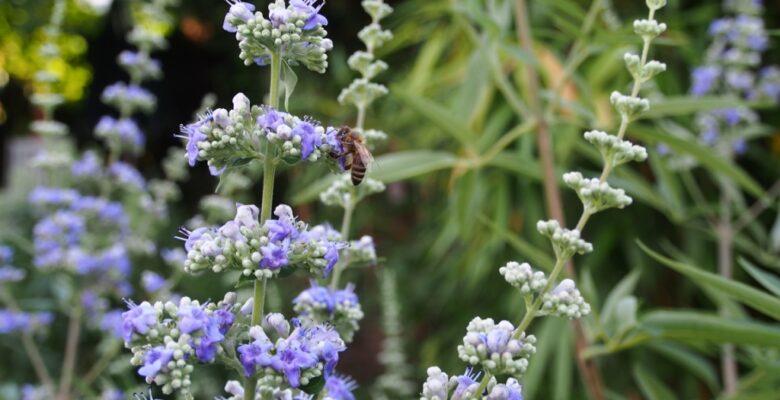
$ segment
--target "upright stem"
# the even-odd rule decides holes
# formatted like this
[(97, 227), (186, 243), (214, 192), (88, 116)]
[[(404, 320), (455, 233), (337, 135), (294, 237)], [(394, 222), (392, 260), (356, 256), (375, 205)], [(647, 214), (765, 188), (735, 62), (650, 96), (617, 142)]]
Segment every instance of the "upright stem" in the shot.
[[(720, 215), (717, 231), (718, 245), (718, 264), (719, 274), (725, 278), (732, 279), (733, 239), (734, 232), (733, 229), (731, 207), (731, 200), (728, 183), (724, 180), (721, 184)], [(738, 373), (733, 344), (724, 344), (721, 349), (721, 371), (724, 388), (724, 393), (728, 396), (735, 394), (737, 389)]]
[[(555, 174), (554, 159), (554, 153), (550, 137), (549, 125), (539, 97), (540, 89), (539, 77), (534, 66), (526, 65), (524, 69), (526, 74), (529, 106), (537, 121), (537, 141), (546, 201), (549, 215), (554, 219), (565, 225), (565, 217), (562, 206), (562, 201)], [(585, 386), (591, 397), (597, 400), (604, 400), (603, 384), (597, 367), (594, 362), (587, 362), (583, 356), (587, 341), (579, 321), (574, 321), (576, 341), (575, 351), (578, 369), (585, 382)], [(524, 50), (534, 55), (533, 42), (527, 5), (525, 0), (515, 0), (515, 20), (519, 41)], [(534, 317), (533, 313), (528, 310), (524, 319), (529, 323)], [(573, 274), (573, 263), (569, 262), (567, 267), (568, 273)], [(566, 264), (565, 260), (556, 264), (559, 270)], [(592, 21), (595, 17), (595, 12), (589, 13), (588, 21)], [(548, 286), (554, 282), (554, 278), (551, 274)], [(580, 221), (583, 226), (588, 216)], [(554, 269), (553, 273), (557, 276), (559, 272)], [(560, 84), (564, 84), (566, 78), (563, 78)], [(593, 10), (598, 9), (594, 5)]]
[[(355, 195), (353, 187), (348, 200), (344, 207), (344, 213), (341, 228), (341, 238), (348, 241), (352, 217), (355, 206)], [(330, 288), (334, 290), (338, 288), (341, 275), (348, 264), (348, 260), (342, 260), (335, 266), (331, 280)]]
[[(537, 138), (540, 162), (543, 176), (543, 184), (548, 207), (548, 212), (552, 218), (557, 220), (564, 224), (564, 215), (562, 209), (560, 193), (555, 176), (554, 155), (550, 138), (549, 125), (544, 116), (539, 96), (540, 90), (540, 84), (538, 75), (534, 66), (523, 64), (527, 82), (528, 103), (537, 123)], [(515, 16), (518, 38), (522, 48), (530, 54), (534, 53), (526, 0), (516, 0)]]
[(361, 104), (357, 106), (357, 111), (356, 130), (358, 130), (362, 135), (363, 131), (365, 121), (366, 107), (366, 106)]
[[(271, 154), (274, 150), (266, 140), (263, 145), (264, 161), (262, 192), (259, 222), (262, 224), (270, 218), (273, 205), (273, 196), (275, 173), (277, 160), (275, 154)], [(263, 318), (267, 280), (265, 279), (254, 281), (253, 302), (253, 306), (251, 320), (251, 326), (259, 325)], [(274, 108), (278, 108), (279, 102), (279, 86), (281, 67), (281, 55), (273, 51), (271, 59), (271, 75), (269, 101), (269, 105)], [(244, 382), (244, 400), (254, 400), (257, 381), (254, 377), (247, 377)]]
[(66, 347), (62, 367), (60, 386), (57, 397), (62, 400), (67, 400), (70, 396), (70, 392), (73, 374), (76, 362), (81, 323), (81, 311), (78, 306), (70, 316), (66, 341)]

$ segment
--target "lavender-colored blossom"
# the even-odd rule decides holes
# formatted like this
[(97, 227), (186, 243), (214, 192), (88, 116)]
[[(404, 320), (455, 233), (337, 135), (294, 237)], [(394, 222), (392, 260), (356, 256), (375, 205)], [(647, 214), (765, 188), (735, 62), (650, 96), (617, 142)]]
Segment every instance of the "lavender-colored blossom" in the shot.
[(202, 125), (202, 121), (181, 126), (179, 131), (183, 134), (176, 136), (187, 140), (186, 151), (189, 166), (192, 167), (196, 164), (199, 152), (198, 144), (208, 138), (200, 129)]
[(254, 17), (255, 6), (253, 4), (237, 0), (227, 0), (230, 5), (230, 8), (223, 21), (223, 28), (225, 31), (233, 33), (237, 31), (236, 25), (234, 25), (235, 20), (246, 22)]
[(144, 359), (142, 367), (138, 371), (139, 375), (151, 380), (171, 361), (174, 351), (163, 346), (157, 346), (148, 351)]
[(202, 306), (195, 305), (191, 303), (184, 303), (179, 306), (177, 316), (179, 317), (178, 324), (179, 329), (184, 333), (190, 334), (198, 330), (203, 329), (209, 324), (209, 318)]
[(124, 321), (123, 312), (120, 310), (112, 310), (105, 313), (102, 318), (99, 325), (102, 330), (108, 333), (117, 338), (124, 338)]
[[(322, 325), (318, 325), (305, 330), (305, 338), (307, 347), (325, 363), (324, 374), (326, 378), (332, 374), (339, 359), (339, 353), (346, 350), (346, 346), (336, 330), (329, 326)], [(289, 336), (294, 336), (294, 333)]]
[(26, 275), (24, 271), (10, 266), (4, 266), (0, 268), (0, 283), (7, 282), (17, 282), (22, 280)]
[(279, 269), (289, 264), (288, 254), (289, 250), (289, 246), (284, 243), (280, 245), (274, 243), (270, 243), (265, 246), (261, 247), (260, 251), (262, 256), (262, 258), (259, 263), (261, 268), (270, 269), (274, 270)]
[(67, 189), (44, 187), (37, 187), (31, 191), (28, 198), (31, 203), (41, 206), (63, 206), (71, 204), (76, 199), (80, 196), (77, 191), (71, 189)]
[(331, 375), (326, 381), (325, 386), (325, 390), (329, 399), (338, 400), (355, 400), (355, 396), (352, 392), (357, 388), (357, 384), (351, 379), (347, 377), (336, 375)]
[(154, 272), (150, 271), (142, 271), (141, 281), (142, 285), (145, 291), (149, 293), (155, 293), (161, 290), (166, 287), (166, 282), (165, 278), (158, 274)]
[(250, 343), (238, 347), (239, 359), (244, 369), (246, 377), (249, 377), (253, 375), (258, 367), (266, 367), (271, 365), (273, 361), (270, 351), (275, 346), (266, 338), (261, 337)]
[(13, 250), (10, 246), (2, 245), (0, 245), (0, 264), (7, 264), (11, 262), (13, 258), (14, 251)]
[(310, 30), (318, 26), (327, 26), (328, 22), (327, 18), (318, 13), (324, 5), (324, 1), (316, 5), (316, 0), (290, 0), (290, 4), (295, 11), (308, 15), (307, 20), (303, 28), (305, 30)]
[(110, 166), (110, 174), (121, 184), (133, 187), (139, 190), (143, 190), (146, 186), (146, 182), (144, 178), (137, 169), (129, 164), (119, 161), (117, 161)]
[(132, 339), (133, 333), (146, 334), (150, 329), (156, 325), (159, 317), (158, 311), (148, 302), (144, 302), (139, 305), (130, 302), (128, 302), (129, 310), (122, 314), (123, 320), (122, 328), (124, 341), (129, 343)]
[(218, 343), (224, 339), (224, 335), (228, 332), (235, 320), (235, 316), (230, 312), (224, 309), (216, 309), (209, 317), (206, 325), (203, 329), (204, 334), (199, 338), (199, 342), (195, 347), (196, 355), (201, 362), (210, 362), (214, 360), (218, 350)]
[(101, 175), (102, 169), (99, 159), (95, 153), (91, 151), (86, 151), (80, 159), (73, 163), (71, 169), (71, 173), (75, 176), (79, 177), (86, 176), (90, 176), (92, 177)]
[(267, 106), (263, 106), (263, 114), (257, 118), (257, 125), (266, 130), (275, 132), (279, 126), (284, 123), (284, 119), (287, 114), (283, 112), (278, 111), (274, 108)]
[(293, 136), (300, 137), (301, 143), (301, 159), (304, 160), (308, 159), (312, 152), (317, 148), (322, 145), (322, 137), (316, 132), (315, 127), (311, 122), (304, 120), (297, 124), (292, 131)]
[(4, 309), (0, 309), (0, 334), (7, 334), (15, 332), (28, 332), (41, 327), (50, 325), (53, 320), (53, 315), (48, 312), (29, 312), (15, 311)]
[(455, 378), (457, 384), (451, 398), (453, 400), (465, 400), (473, 398), (474, 396), (481, 397), (481, 394), (477, 393), (472, 393), (479, 387), (479, 373), (473, 372), (470, 368), (464, 374), (456, 377)]
[(714, 89), (716, 82), (720, 75), (720, 68), (713, 66), (706, 66), (702, 67), (699, 67), (694, 70), (692, 76), (693, 82), (691, 92), (694, 96), (702, 96), (707, 94)]
[(508, 378), (506, 384), (498, 384), (493, 387), (485, 400), (523, 400), (522, 385), (514, 378)]
[(732, 150), (733, 150), (735, 154), (740, 155), (744, 154), (747, 150), (747, 144), (744, 138), (736, 138), (732, 143)]
[(240, 225), (240, 226), (250, 228), (248, 229), (253, 229), (259, 225), (258, 218), (260, 212), (257, 206), (251, 205), (243, 205), (237, 202), (236, 207), (236, 215), (234, 221)]
[(314, 367), (318, 361), (318, 357), (314, 354), (312, 354), (305, 344), (304, 339), (301, 334), (297, 334), (294, 331), (290, 336), (277, 342), (276, 349), (276, 353), (271, 360), (271, 367), (277, 371), (284, 374), (290, 386), (296, 388), (300, 386), (300, 380), (301, 370)]

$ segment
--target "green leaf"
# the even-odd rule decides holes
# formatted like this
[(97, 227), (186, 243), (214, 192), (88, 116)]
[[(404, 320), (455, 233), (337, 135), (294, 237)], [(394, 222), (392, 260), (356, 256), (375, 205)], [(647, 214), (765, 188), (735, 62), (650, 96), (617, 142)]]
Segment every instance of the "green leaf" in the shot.
[(633, 367), (633, 378), (637, 381), (639, 388), (644, 395), (644, 397), (650, 400), (671, 400), (675, 399), (673, 392), (667, 387), (655, 376), (649, 372), (640, 364), (636, 363)]
[(622, 300), (630, 297), (635, 288), (641, 274), (640, 270), (636, 269), (624, 277), (612, 290), (607, 297), (602, 308), (601, 321), (605, 328), (611, 336), (618, 334), (620, 322), (618, 312), (618, 305)]
[(282, 64), (281, 79), (281, 84), (284, 91), (285, 110), (289, 110), (289, 100), (297, 84), (298, 79), (296, 74), (290, 66), (285, 60)]
[(734, 281), (689, 265), (667, 258), (645, 246), (641, 241), (637, 241), (640, 248), (659, 262), (685, 275), (698, 285), (706, 285), (716, 290), (723, 295), (730, 297), (761, 312), (780, 321), (780, 299), (742, 283)]
[(716, 371), (707, 359), (699, 354), (690, 350), (686, 347), (675, 343), (651, 343), (648, 347), (677, 364), (681, 366), (704, 382), (713, 393), (719, 392), (718, 377)]
[(776, 348), (780, 349), (780, 329), (775, 325), (754, 322), (741, 319), (729, 319), (717, 315), (694, 311), (668, 311), (662, 310), (651, 312), (643, 316), (640, 321), (641, 326), (650, 337), (644, 339), (639, 342), (654, 338), (688, 342), (693, 343), (713, 343), (717, 344), (730, 343), (741, 345), (752, 345)]
[(757, 281), (768, 290), (778, 296), (780, 296), (780, 279), (778, 276), (762, 270), (743, 258), (739, 258), (738, 262), (742, 267), (747, 272)]
[(381, 156), (376, 158), (375, 168), (370, 171), (369, 177), (380, 180), (385, 183), (389, 183), (412, 178), (444, 169), (448, 169), (454, 167), (458, 161), (458, 158), (450, 152), (443, 151), (413, 150), (414, 151), (397, 152)]
[(742, 101), (736, 98), (716, 96), (701, 97), (687, 96), (681, 96), (679, 97), (667, 97), (657, 103), (652, 103), (650, 109), (639, 117), (642, 118), (653, 119), (676, 116), (689, 116), (698, 112), (726, 108), (737, 107), (744, 104)]
[(440, 129), (451, 136), (465, 146), (469, 147), (473, 141), (477, 139), (478, 135), (471, 131), (464, 120), (460, 119), (455, 113), (443, 106), (427, 98), (407, 93), (401, 87), (393, 88), (392, 92), (399, 100), (429, 120)]
[[(389, 183), (412, 178), (455, 166), (458, 160), (453, 154), (443, 151), (414, 150), (416, 151), (397, 152), (376, 157), (374, 165), (369, 172), (367, 176), (385, 183)], [(293, 196), (292, 200), (293, 204), (297, 204), (313, 200), (332, 183), (337, 175), (329, 175), (309, 185), (305, 189)]]
[(654, 128), (642, 128), (639, 124), (631, 127), (631, 134), (635, 137), (651, 143), (662, 142), (676, 152), (690, 155), (707, 168), (714, 174), (721, 174), (733, 180), (747, 191), (758, 197), (763, 197), (765, 194), (763, 189), (754, 179), (735, 164), (726, 158), (719, 156), (709, 148), (705, 147), (698, 143), (671, 135)]

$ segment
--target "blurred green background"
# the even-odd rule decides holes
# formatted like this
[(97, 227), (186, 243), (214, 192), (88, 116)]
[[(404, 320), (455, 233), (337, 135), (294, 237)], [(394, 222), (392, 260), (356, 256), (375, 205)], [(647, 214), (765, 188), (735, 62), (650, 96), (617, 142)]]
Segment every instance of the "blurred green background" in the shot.
[[(591, 2), (572, 0), (530, 1), (536, 55), (520, 50), (514, 31), (510, 0), (402, 0), (388, 2), (396, 8), (385, 24), (396, 37), (378, 52), (391, 68), (379, 78), (391, 91), (368, 112), (367, 127), (385, 130), (391, 139), (375, 152), (378, 162), (374, 173), (389, 182), (388, 191), (363, 202), (355, 215), (357, 232), (374, 236), (382, 263), (375, 269), (347, 271), (347, 279), (355, 281), (367, 318), (338, 368), (367, 389), (383, 369), (375, 358), (382, 342), (378, 270), (395, 270), (409, 372), (418, 388), (428, 366), (436, 365), (453, 374), (465, 369), (455, 350), (473, 316), (517, 320), (522, 314), (522, 299), (502, 279), (497, 269), (509, 260), (529, 261), (543, 268), (553, 260), (546, 240), (535, 232), (536, 221), (547, 217), (534, 134), (520, 134), (494, 154), (491, 149), (521, 124), (512, 99), (527, 97), (520, 66), (528, 62), (539, 70), (545, 88), (557, 85), (566, 67), (566, 57), (576, 39), (581, 40), (582, 59), (563, 91), (565, 104), (554, 108), (551, 121), (557, 176), (574, 168), (591, 173), (600, 169), (599, 158), (580, 135), (590, 127), (615, 128), (607, 96), (631, 82), (622, 62), (623, 52), (639, 47), (630, 22), (647, 14), (643, 1), (607, 0), (587, 38), (579, 34)], [(669, 25), (668, 33), (658, 40), (652, 54), (670, 67), (646, 93), (657, 107), (628, 131), (628, 138), (645, 144), (651, 152), (649, 161), (625, 168), (613, 180), (636, 199), (629, 209), (608, 211), (594, 217), (584, 236), (596, 246), (592, 254), (574, 259), (580, 287), (596, 311), (611, 309), (620, 298), (635, 296), (639, 330), (648, 311), (663, 309), (696, 309), (711, 312), (729, 301), (654, 261), (637, 246), (637, 241), (708, 271), (716, 271), (716, 241), (704, 218), (717, 209), (718, 189), (715, 177), (737, 173), (745, 193), (738, 205), (743, 211), (757, 199), (751, 187), (769, 188), (780, 176), (780, 115), (770, 107), (760, 111), (766, 129), (735, 162), (714, 160), (696, 144), (674, 149), (697, 160), (698, 167), (680, 171), (652, 149), (676, 130), (693, 130), (692, 113), (710, 106), (687, 99), (691, 70), (702, 63), (709, 22), (721, 14), (720, 2), (672, 1), (657, 17)], [(204, 94), (213, 93), (222, 107), (240, 90), (259, 102), (267, 88), (267, 71), (241, 64), (233, 36), (221, 30), (226, 4), (216, 0), (181, 0), (169, 49), (158, 54), (166, 78), (149, 86), (158, 97), (159, 111), (140, 122), (147, 134), (147, 153), (138, 163), (146, 175), (160, 175), (160, 162), (169, 147), (180, 145), (173, 135), (200, 105)], [(126, 47), (127, 2), (116, 0), (101, 11), (97, 1), (72, 0), (64, 25), (62, 73), (67, 104), (60, 108), (56, 118), (68, 124), (80, 147), (95, 146), (92, 127), (108, 109), (98, 100), (103, 87), (125, 77), (115, 64), (115, 56)], [(596, 359), (611, 398), (653, 397), (651, 387), (669, 388), (680, 398), (711, 398), (720, 392), (717, 342), (681, 338), (645, 342), (600, 352)], [(52, 2), (43, 0), (1, 0), (0, 7), (0, 139), (5, 147), (14, 137), (28, 136), (27, 126), (37, 113), (29, 104), (30, 78), (39, 62), (34, 55)], [(326, 75), (300, 70), (290, 112), (312, 116), (331, 125), (353, 123), (353, 110), (340, 105), (335, 97), (353, 79), (345, 58), (361, 46), (355, 34), (369, 21), (356, 0), (332, 0), (323, 8), (334, 47)], [(525, 382), (527, 398), (586, 398), (574, 360), (573, 332), (565, 322), (549, 319), (532, 327), (541, 344)], [(323, 171), (296, 169), (277, 179), (276, 202), (293, 202), (302, 219), (315, 223), (340, 220), (340, 214), (315, 202)], [(736, 254), (776, 275), (780, 268), (776, 198), (772, 206), (736, 238)], [(764, 398), (780, 388), (780, 353), (744, 346), (738, 353), (745, 386), (740, 398)], [(170, 245), (177, 226), (197, 212), (198, 200), (217, 186), (203, 164), (197, 166), (183, 188), (184, 198), (175, 210), (169, 237), (159, 238)], [(200, 299), (217, 299), (233, 285), (196, 277), (184, 279), (180, 292)], [(597, 311), (586, 325), (595, 345), (609, 343), (617, 333)], [(303, 278), (278, 284), (279, 301), (270, 305), (289, 312), (291, 299), (308, 283)], [(779, 42), (780, 1), (765, 1), (767, 26), (775, 49)], [(563, 190), (564, 209), (569, 222), (579, 216), (581, 206), (573, 192)], [(29, 367), (17, 365), (0, 373), (3, 378), (23, 383), (33, 378)], [(767, 317), (731, 302), (740, 318), (779, 327)], [(3, 207), (6, 220), (19, 221), (24, 215), (24, 201)], [(755, 280), (737, 266), (734, 279), (757, 287)], [(769, 50), (765, 64), (780, 63), (780, 52)], [(12, 341), (0, 337), (0, 348), (11, 349)]]

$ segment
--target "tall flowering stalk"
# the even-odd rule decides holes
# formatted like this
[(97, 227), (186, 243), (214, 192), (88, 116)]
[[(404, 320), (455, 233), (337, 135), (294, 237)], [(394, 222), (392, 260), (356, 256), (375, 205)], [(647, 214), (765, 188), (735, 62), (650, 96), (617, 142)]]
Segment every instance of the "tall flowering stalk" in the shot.
[[(588, 314), (591, 309), (571, 279), (558, 280), (566, 262), (576, 254), (592, 252), (593, 246), (581, 238), (581, 233), (588, 221), (594, 214), (609, 208), (623, 208), (633, 201), (623, 190), (611, 187), (607, 181), (614, 169), (629, 161), (643, 161), (647, 156), (646, 149), (623, 139), (630, 123), (650, 107), (649, 100), (639, 97), (641, 85), (666, 69), (665, 64), (648, 59), (650, 47), (653, 40), (666, 30), (666, 25), (655, 20), (655, 12), (666, 4), (665, 0), (646, 0), (649, 11), (648, 18), (634, 21), (634, 31), (642, 38), (643, 46), (640, 54), (627, 53), (624, 58), (626, 65), (634, 80), (628, 95), (615, 91), (609, 98), (620, 118), (620, 124), (615, 136), (601, 131), (585, 131), (584, 138), (599, 149), (604, 163), (601, 175), (596, 178), (586, 178), (579, 172), (570, 172), (563, 175), (564, 182), (576, 192), (583, 205), (583, 210), (575, 229), (565, 229), (556, 220), (539, 221), (536, 229), (550, 240), (556, 259), (549, 276), (535, 270), (527, 263), (509, 262), (498, 270), (509, 284), (521, 291), (525, 304), (525, 314), (516, 326), (507, 320), (496, 323), (491, 319), (474, 318), (469, 324), (462, 345), (458, 346), (459, 357), (473, 367), (481, 369), (481, 373), (469, 370), (463, 375), (450, 377), (437, 367), (428, 368), (428, 378), (423, 387), (421, 399), (437, 400), (475, 398), (494, 399), (522, 399), (521, 379), (535, 350), (536, 338), (526, 332), (535, 318), (549, 315), (576, 319)], [(498, 383), (497, 376), (508, 376), (504, 383)]]
[[(294, 73), (292, 67), (302, 65), (315, 72), (324, 73), (332, 43), (326, 36), (327, 19), (320, 13), (322, 5), (310, 0), (276, 0), (268, 5), (267, 13), (255, 11), (255, 5), (232, 0), (222, 28), (235, 34), (240, 51), (239, 57), (248, 65), (270, 66), (268, 105), (252, 105), (248, 97), (241, 93), (234, 95), (232, 109), (219, 108), (208, 111), (195, 122), (181, 127), (181, 137), (186, 140), (187, 160), (192, 167), (199, 161), (206, 161), (212, 174), (220, 177), (236, 168), (261, 164), (264, 171), (260, 206), (238, 205), (233, 219), (218, 226), (204, 226), (182, 232), (187, 257), (182, 268), (188, 272), (239, 273), (237, 285), (252, 284), (252, 296), (242, 303), (232, 291), (217, 303), (201, 303), (185, 297), (177, 301), (134, 304), (123, 314), (125, 343), (133, 352), (133, 361), (148, 383), (156, 383), (166, 394), (176, 392), (184, 398), (193, 398), (191, 374), (197, 364), (218, 362), (234, 370), (244, 382), (230, 381), (224, 386), (231, 399), (282, 398), (304, 398), (311, 394), (325, 395), (329, 398), (349, 398), (354, 383), (335, 374), (339, 353), (343, 352), (350, 323), (334, 326), (317, 321), (321, 313), (322, 287), (316, 286), (299, 296), (296, 307), (304, 318), (289, 320), (280, 313), (265, 314), (267, 280), (283, 278), (296, 270), (304, 270), (314, 278), (327, 278), (338, 263), (346, 244), (339, 234), (327, 225), (309, 226), (296, 218), (290, 206), (273, 204), (274, 179), (278, 167), (302, 162), (336, 164), (331, 155), (344, 153), (336, 128), (325, 127), (310, 117), (298, 117), (280, 110), (280, 88), (284, 88), (286, 105), (292, 91)], [(337, 306), (326, 289), (325, 311), (330, 305), (354, 319), (358, 314), (354, 293), (348, 288), (338, 293)]]

